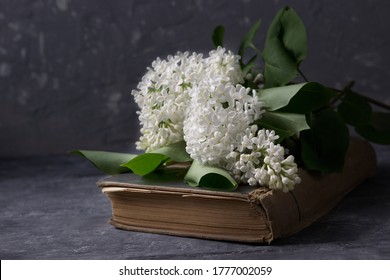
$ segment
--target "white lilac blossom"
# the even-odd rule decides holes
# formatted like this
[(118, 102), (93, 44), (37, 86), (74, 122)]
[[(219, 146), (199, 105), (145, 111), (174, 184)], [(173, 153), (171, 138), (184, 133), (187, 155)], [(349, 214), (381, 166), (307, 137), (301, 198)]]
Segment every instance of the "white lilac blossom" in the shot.
[(271, 189), (280, 189), (286, 192), (293, 189), (295, 184), (299, 184), (301, 180), (297, 173), (298, 169), (293, 156), (290, 155), (285, 158), (285, 148), (279, 144), (274, 143), (280, 137), (272, 130), (259, 129), (255, 124), (245, 130), (245, 134), (242, 138), (239, 147), (231, 147), (231, 151), (227, 158), (229, 161), (225, 168), (232, 174), (237, 181), (254, 185), (260, 185), (269, 187)]
[(191, 91), (191, 97), (190, 112), (184, 122), (184, 139), (186, 142), (186, 149), (192, 158), (205, 165), (216, 166), (223, 167), (226, 163), (226, 157), (230, 152), (231, 146), (238, 146), (241, 140), (241, 136), (249, 125), (261, 116), (261, 102), (257, 101), (257, 94), (249, 94), (251, 90), (240, 85), (235, 86), (230, 83), (218, 83), (211, 79), (207, 79), (201, 83)]
[(210, 51), (209, 57), (205, 58), (204, 63), (204, 77), (199, 81), (203, 81), (204, 79), (208, 79), (210, 86), (228, 83), (231, 83), (232, 85), (236, 85), (244, 82), (244, 74), (241, 69), (239, 61), (240, 60), (240, 56), (234, 54), (230, 51), (225, 52), (227, 51), (223, 48), (219, 47), (215, 50)]
[(198, 81), (203, 72), (203, 59), (201, 54), (194, 53), (190, 55), (188, 52), (182, 53), (178, 52), (175, 56), (168, 56), (166, 60), (156, 59), (143, 77), (141, 82), (138, 85), (138, 90), (131, 91), (140, 109), (138, 112), (141, 126), (141, 135), (140, 140), (136, 143), (137, 149), (149, 151), (183, 140), (183, 136), (182, 127), (189, 100), (189, 91), (194, 83)]
[(261, 113), (261, 102), (258, 101), (256, 94), (249, 89), (239, 84), (244, 82), (244, 74), (241, 70), (239, 62), (240, 57), (220, 47), (216, 49), (210, 52), (209, 57), (204, 60), (204, 77), (197, 84), (193, 86), (190, 92), (191, 101), (183, 129), (186, 143), (186, 150), (194, 160), (196, 160), (205, 165), (223, 167), (226, 163), (226, 157), (230, 151), (231, 144), (237, 145), (238, 138), (252, 122), (260, 117)]
[(149, 151), (183, 140), (186, 142), (186, 150), (190, 155), (192, 159), (199, 161), (202, 165), (214, 166), (226, 169), (238, 182), (266, 186), (272, 189), (281, 189), (285, 191), (293, 189), (294, 185), (300, 182), (293, 156), (285, 157), (285, 149), (279, 144), (274, 144), (278, 137), (273, 130), (259, 130), (254, 121), (260, 118), (263, 111), (263, 104), (259, 101), (255, 91), (241, 85), (244, 81), (244, 74), (240, 67), (239, 61), (240, 57), (218, 46), (206, 59), (200, 54), (178, 53), (174, 56), (168, 56), (166, 60), (156, 59), (138, 85), (138, 89), (131, 92), (140, 108), (138, 112), (141, 126), (141, 138), (136, 144), (138, 149)]
[(140, 109), (138, 112), (141, 126), (141, 135), (140, 140), (136, 143), (137, 149), (149, 151), (183, 140), (183, 123), (187, 113), (190, 101), (190, 92), (200, 83), (206, 79), (210, 80), (210, 91), (213, 91), (215, 87), (228, 83), (236, 84), (243, 81), (243, 74), (240, 67), (239, 60), (240, 57), (220, 47), (210, 52), (208, 58), (203, 58), (201, 54), (194, 53), (190, 55), (188, 52), (182, 53), (178, 52), (175, 56), (168, 56), (166, 60), (156, 59), (143, 77), (141, 82), (138, 85), (138, 90), (131, 91)]

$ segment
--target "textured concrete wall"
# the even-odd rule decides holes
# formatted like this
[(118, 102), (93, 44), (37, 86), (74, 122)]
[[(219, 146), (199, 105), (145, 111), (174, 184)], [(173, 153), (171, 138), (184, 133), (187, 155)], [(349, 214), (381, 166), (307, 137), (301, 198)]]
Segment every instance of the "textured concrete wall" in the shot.
[(258, 41), (262, 41), (266, 28), (277, 11), (286, 4), (293, 6), (306, 24), (309, 38), (309, 55), (301, 67), (309, 79), (340, 87), (353, 78), (357, 81), (356, 89), (389, 103), (388, 90), (390, 83), (389, 56), (390, 44), (388, 11), (390, 7), (389, 1), (370, 0), (362, 1), (268, 1), (264, 0), (216, 1), (196, 0), (192, 1), (98, 0), (0, 0), (0, 157), (16, 157), (62, 153), (74, 148), (117, 150), (125, 151), (134, 149), (134, 142), (138, 136), (138, 121), (130, 92), (136, 85), (147, 67), (156, 56), (164, 57), (179, 50), (207, 52), (213, 47), (210, 38), (211, 30), (220, 23), (226, 27), (226, 45), (235, 51), (243, 35), (254, 21), (260, 18), (264, 21)]

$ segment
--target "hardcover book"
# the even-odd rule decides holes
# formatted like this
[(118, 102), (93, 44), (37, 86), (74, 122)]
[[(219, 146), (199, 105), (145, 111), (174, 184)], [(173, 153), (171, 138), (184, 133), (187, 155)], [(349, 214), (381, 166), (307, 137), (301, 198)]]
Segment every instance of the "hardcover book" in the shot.
[[(272, 190), (263, 187), (257, 188), (242, 184), (235, 192), (217, 191), (191, 187), (183, 183), (182, 178), (163, 180), (163, 174), (157, 174), (158, 179), (153, 178), (154, 174), (142, 177), (131, 174), (124, 174), (112, 176), (98, 181), (98, 185), (107, 196), (112, 205), (112, 217), (110, 221), (112, 225), (118, 228), (127, 230), (184, 236), (220, 240), (255, 243), (269, 243), (274, 239), (286, 237), (295, 233), (308, 226), (331, 210), (344, 197), (354, 188), (375, 174), (376, 168), (376, 159), (374, 151), (368, 142), (358, 139), (351, 139), (342, 173), (335, 173), (327, 175), (316, 174), (303, 169), (298, 170), (303, 182), (295, 186), (294, 190), (287, 192), (279, 190)], [(180, 168), (170, 171), (180, 173)]]

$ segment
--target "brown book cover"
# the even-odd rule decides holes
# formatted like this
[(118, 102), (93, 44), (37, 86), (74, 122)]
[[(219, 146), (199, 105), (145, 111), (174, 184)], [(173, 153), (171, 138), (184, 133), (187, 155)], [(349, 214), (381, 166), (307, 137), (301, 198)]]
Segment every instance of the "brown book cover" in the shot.
[(299, 170), (302, 181), (293, 191), (285, 193), (281, 191), (247, 186), (239, 186), (238, 190), (233, 192), (225, 192), (213, 191), (187, 186), (180, 180), (166, 180), (162, 177), (157, 179), (150, 176), (142, 177), (132, 174), (125, 174), (113, 176), (100, 180), (97, 184), (108, 197), (112, 205), (112, 213), (111, 224), (118, 228), (129, 230), (231, 241), (260, 243), (269, 242), (277, 238), (282, 238), (293, 234), (308, 226), (328, 212), (347, 194), (366, 179), (374, 175), (376, 171), (376, 159), (374, 150), (369, 143), (359, 139), (352, 139), (348, 151), (343, 172), (321, 176), (303, 170)]

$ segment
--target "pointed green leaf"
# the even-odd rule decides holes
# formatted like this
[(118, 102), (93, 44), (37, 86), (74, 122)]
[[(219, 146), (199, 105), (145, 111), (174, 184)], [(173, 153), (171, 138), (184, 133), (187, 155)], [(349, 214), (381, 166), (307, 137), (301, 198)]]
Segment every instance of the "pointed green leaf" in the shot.
[(288, 105), (291, 99), (299, 92), (303, 89), (305, 85), (313, 83), (302, 83), (300, 84), (291, 85), (287, 86), (282, 86), (273, 88), (258, 90), (257, 94), (259, 98), (264, 104), (265, 108), (269, 111), (274, 111), (284, 107)]
[(199, 186), (207, 189), (223, 191), (231, 191), (235, 190), (238, 186), (237, 182), (230, 176), (228, 172), (222, 169), (214, 167), (207, 166), (201, 165), (198, 161), (194, 161), (191, 166), (186, 175), (184, 179), (186, 183), (192, 186)]
[(304, 24), (296, 12), (290, 7), (285, 7), (282, 11), (279, 19), (279, 23), (274, 24), (279, 26), (274, 26), (267, 35), (267, 37), (278, 37), (282, 39), (283, 44), (290, 55), (298, 65), (303, 61), (307, 54), (307, 38), (306, 29)]
[(179, 141), (181, 142), (174, 143), (165, 147), (160, 148), (153, 151), (151, 152), (157, 154), (162, 154), (170, 158), (170, 160), (177, 162), (187, 162), (192, 161), (192, 159), (188, 153), (186, 151), (186, 145), (185, 141)]
[(215, 47), (221, 46), (222, 48), (223, 44), (224, 34), (225, 30), (223, 26), (219, 25), (213, 31), (212, 36), (212, 40)]
[(257, 55), (254, 55), (248, 62), (247, 64), (242, 67), (242, 71), (244, 74), (245, 75), (249, 73), (256, 64), (256, 61)]
[(310, 124), (311, 129), (303, 131), (300, 136), (302, 147), (301, 152), (302, 159), (306, 168), (310, 170), (317, 170), (326, 173), (337, 172), (341, 172), (343, 168), (346, 154), (349, 143), (349, 134), (348, 129), (339, 114), (331, 110), (324, 110), (313, 116), (312, 116)]
[(261, 128), (270, 129), (274, 130), (279, 137), (278, 142), (280, 142), (285, 138), (298, 134), (300, 131), (310, 129), (306, 121), (305, 115), (299, 114), (288, 113), (280, 112), (265, 112), (260, 119), (254, 122)]
[(307, 52), (307, 38), (305, 26), (299, 17), (291, 7), (285, 7), (276, 15), (267, 32), (263, 55), (263, 59), (265, 63), (264, 75), (266, 88), (280, 86), (284, 85), (294, 79), (298, 73), (298, 67), (299, 65), (305, 57)]
[(330, 100), (337, 96), (337, 93), (325, 87), (318, 83), (310, 82), (305, 84), (297, 94), (293, 96), (287, 106), (280, 109), (282, 111), (301, 114), (307, 114), (311, 112), (322, 108), (328, 106)]
[(76, 150), (69, 153), (82, 156), (88, 160), (96, 167), (106, 173), (111, 175), (123, 173), (132, 171), (127, 168), (120, 165), (127, 162), (136, 157), (138, 155), (132, 154), (121, 153), (111, 152), (100, 151), (84, 150)]
[(338, 112), (343, 118), (345, 122), (351, 125), (356, 126), (360, 126), (366, 124), (370, 121), (372, 113), (371, 107), (367, 100), (366, 100), (358, 94), (346, 88), (345, 92), (345, 96), (341, 99), (341, 103), (338, 107)]
[(170, 158), (166, 156), (161, 154), (151, 153), (146, 153), (139, 155), (128, 162), (121, 165), (130, 169), (136, 174), (142, 176), (143, 176), (152, 172), (162, 165), (164, 163)]
[(143, 180), (145, 180), (151, 183), (157, 184), (157, 185), (162, 182), (183, 182), (185, 176), (190, 166), (188, 163), (188, 167), (184, 165), (179, 167), (170, 166), (166, 168), (161, 168), (154, 171), (143, 176)]
[(305, 114), (325, 106), (331, 99), (337, 95), (336, 93), (318, 83), (312, 82), (277, 87), (259, 90), (257, 94), (259, 98), (264, 104), (265, 108), (269, 111), (281, 110), (281, 111), (300, 114)]
[(263, 52), (264, 68), (264, 72), (265, 88), (269, 88), (281, 86), (285, 85), (294, 79), (298, 74), (297, 66), (287, 53), (281, 41), (277, 38), (272, 38), (267, 40), (268, 46), (264, 48)]
[(355, 127), (357, 133), (358, 133), (365, 138), (370, 141), (377, 143), (377, 144), (388, 145), (390, 144), (390, 114), (382, 112), (374, 112), (369, 123), (359, 126)]
[(254, 46), (253, 41), (256, 34), (261, 25), (261, 21), (259, 19), (251, 28), (244, 38), (240, 45), (239, 49), (238, 54), (241, 58), (241, 63), (243, 60), (244, 54), (246, 49), (248, 48), (252, 48), (252, 49), (256, 50), (258, 49)]
[(138, 156), (123, 164), (122, 166), (126, 167), (132, 170), (137, 175), (143, 176), (152, 172), (169, 160), (177, 162), (187, 162), (192, 161), (191, 157), (188, 154), (185, 149), (185, 144), (184, 140), (179, 142), (175, 143), (168, 146), (157, 149), (151, 152), (145, 153)]

